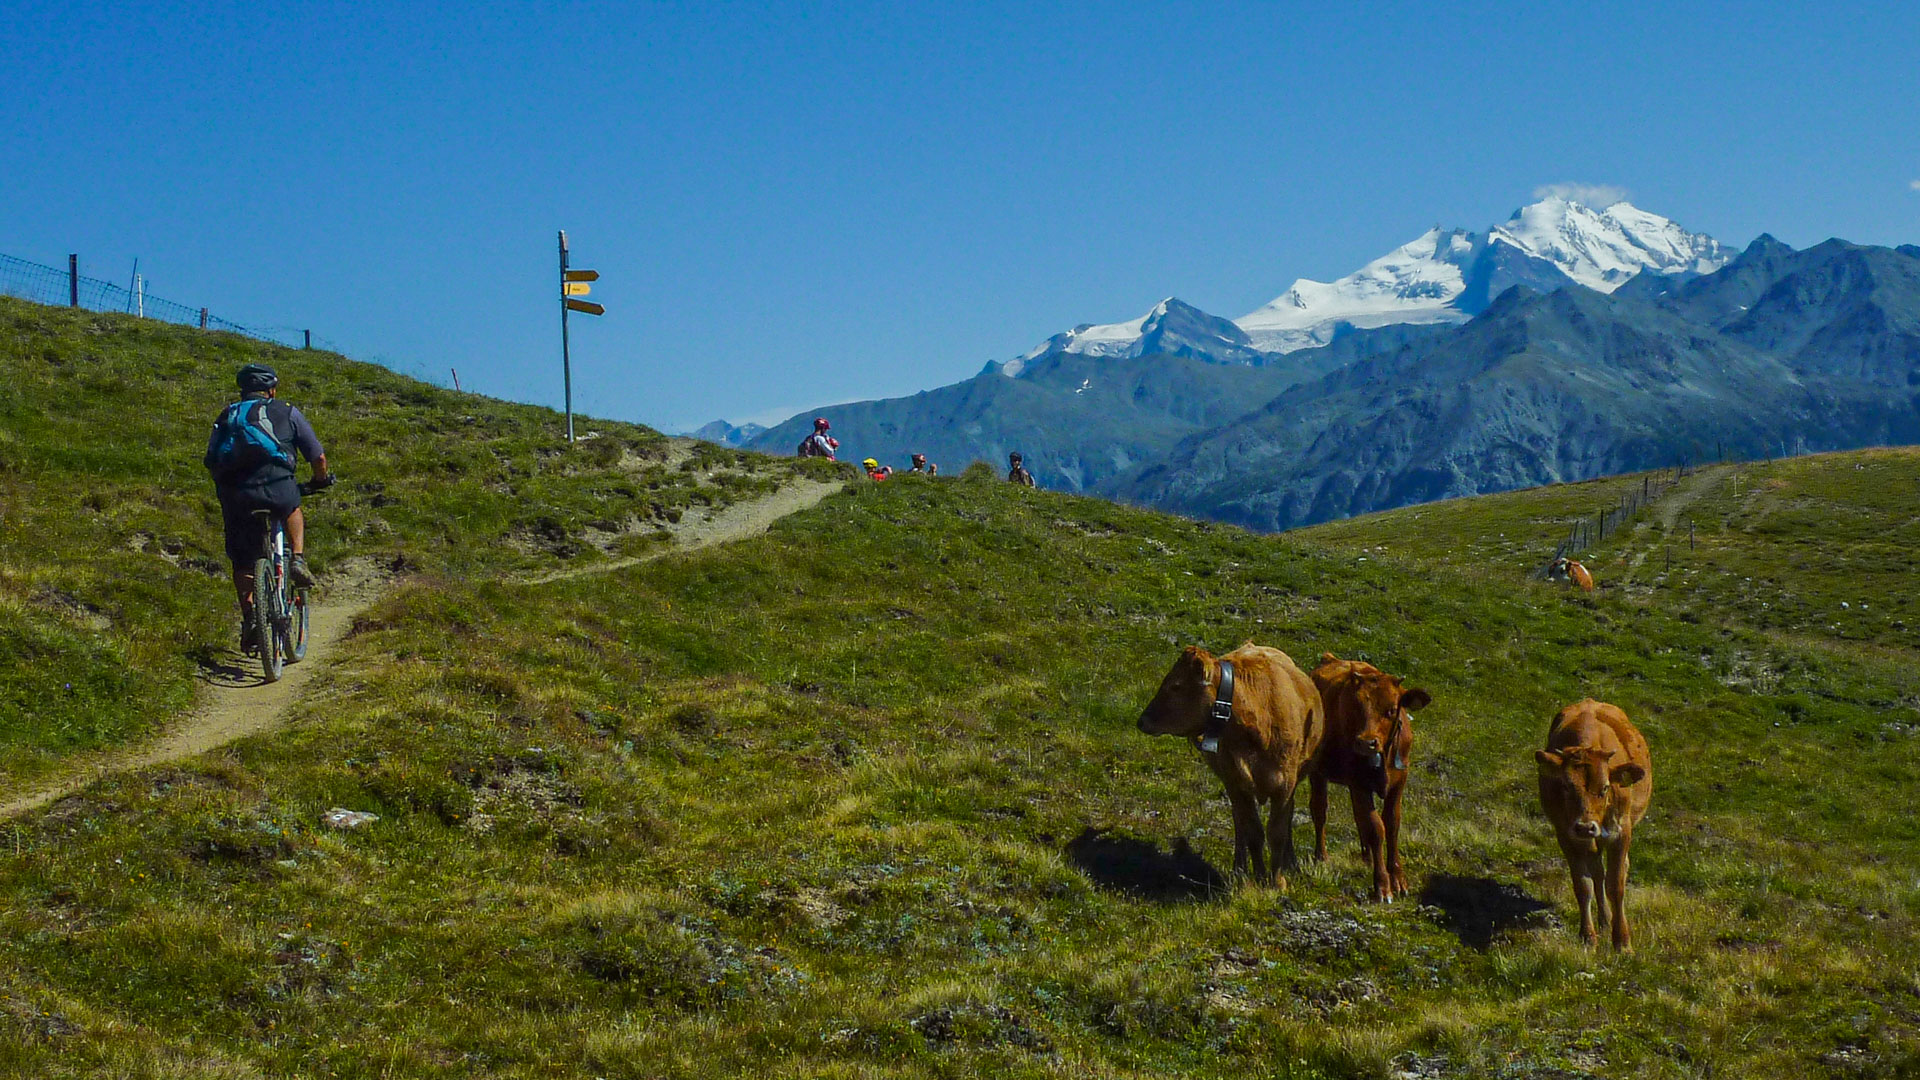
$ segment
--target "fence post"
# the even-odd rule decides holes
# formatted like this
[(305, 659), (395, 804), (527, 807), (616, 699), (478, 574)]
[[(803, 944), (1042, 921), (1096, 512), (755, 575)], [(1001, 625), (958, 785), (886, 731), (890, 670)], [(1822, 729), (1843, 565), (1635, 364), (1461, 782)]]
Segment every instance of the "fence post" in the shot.
[(79, 308), (77, 259), (77, 253), (69, 255), (69, 281), (70, 307)]
[(202, 307), (199, 312), (199, 329), (206, 330), (208, 319), (208, 308)]
[(309, 350), (312, 348), (311, 341), (311, 329), (303, 330), (304, 340), (303, 349)]

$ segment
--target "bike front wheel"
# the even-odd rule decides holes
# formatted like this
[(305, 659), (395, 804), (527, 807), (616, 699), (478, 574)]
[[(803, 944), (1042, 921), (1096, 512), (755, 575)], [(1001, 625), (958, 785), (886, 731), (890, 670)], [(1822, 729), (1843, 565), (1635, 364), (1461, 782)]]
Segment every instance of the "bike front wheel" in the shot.
[(281, 598), (272, 561), (264, 558), (257, 561), (254, 570), (254, 635), (266, 682), (278, 681), (283, 669), (283, 658), (280, 635), (275, 628), (280, 616)]
[(307, 649), (311, 603), (308, 591), (301, 588), (294, 593), (291, 610), (286, 663), (293, 663), (304, 659)]

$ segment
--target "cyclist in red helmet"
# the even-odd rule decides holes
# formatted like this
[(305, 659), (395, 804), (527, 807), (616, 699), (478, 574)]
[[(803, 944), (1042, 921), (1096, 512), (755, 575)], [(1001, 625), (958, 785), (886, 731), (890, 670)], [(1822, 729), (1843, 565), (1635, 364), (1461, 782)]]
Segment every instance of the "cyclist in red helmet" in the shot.
[(823, 457), (829, 460), (836, 460), (835, 455), (839, 445), (837, 440), (828, 434), (831, 424), (824, 418), (816, 418), (814, 422), (814, 431), (798, 446), (797, 455), (801, 457)]

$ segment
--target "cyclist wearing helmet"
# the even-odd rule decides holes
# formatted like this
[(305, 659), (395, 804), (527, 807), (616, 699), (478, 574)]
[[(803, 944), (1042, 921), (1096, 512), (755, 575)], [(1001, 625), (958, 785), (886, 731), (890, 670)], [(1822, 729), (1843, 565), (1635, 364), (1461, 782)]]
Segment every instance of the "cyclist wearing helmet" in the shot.
[[(241, 642), (249, 643), (254, 589), (253, 566), (266, 540), (254, 510), (268, 509), (282, 522), (291, 555), (289, 573), (295, 584), (304, 588), (315, 584), (304, 558), (304, 519), (294, 465), (297, 454), (312, 465), (312, 488), (324, 488), (334, 481), (322, 446), (309, 422), (295, 406), (278, 400), (277, 373), (263, 365), (249, 364), (239, 370), (236, 380), (243, 399), (223, 412), (214, 429), (204, 462), (214, 476), (223, 519), (226, 551), (232, 565), (232, 576), (242, 613)], [(259, 409), (241, 407), (264, 401)]]
[(1009, 456), (1009, 468), (1008, 481), (1015, 484), (1030, 487), (1036, 486), (1035, 480), (1031, 472), (1024, 466), (1022, 454), (1018, 452), (1012, 452)]
[(831, 426), (825, 418), (816, 418), (814, 422), (814, 431), (799, 445), (797, 453), (801, 457), (822, 457), (835, 461), (835, 452), (839, 446), (838, 440), (826, 434)]
[(908, 474), (933, 475), (937, 474), (937, 466), (929, 463), (924, 453), (912, 453), (911, 458), (912, 464)]

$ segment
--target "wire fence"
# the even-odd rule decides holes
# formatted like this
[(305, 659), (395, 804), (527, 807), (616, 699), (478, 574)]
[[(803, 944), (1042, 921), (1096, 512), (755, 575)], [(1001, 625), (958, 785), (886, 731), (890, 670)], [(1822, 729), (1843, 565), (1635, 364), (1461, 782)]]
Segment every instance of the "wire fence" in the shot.
[(182, 325), (235, 333), (266, 342), (291, 347), (312, 347), (312, 334), (303, 329), (247, 327), (210, 314), (207, 309), (149, 295), (143, 289), (78, 274), (76, 257), (67, 268), (53, 267), (0, 253), (0, 294), (49, 305), (70, 306), (101, 312), (125, 313)]
[(1571, 557), (1603, 541), (1628, 526), (1641, 511), (1665, 494), (1694, 471), (1691, 465), (1679, 465), (1658, 475), (1643, 476), (1642, 487), (1623, 492), (1614, 504), (1571, 523), (1566, 537), (1560, 541), (1547, 561), (1535, 570), (1533, 577), (1545, 579), (1554, 565), (1561, 557)]

